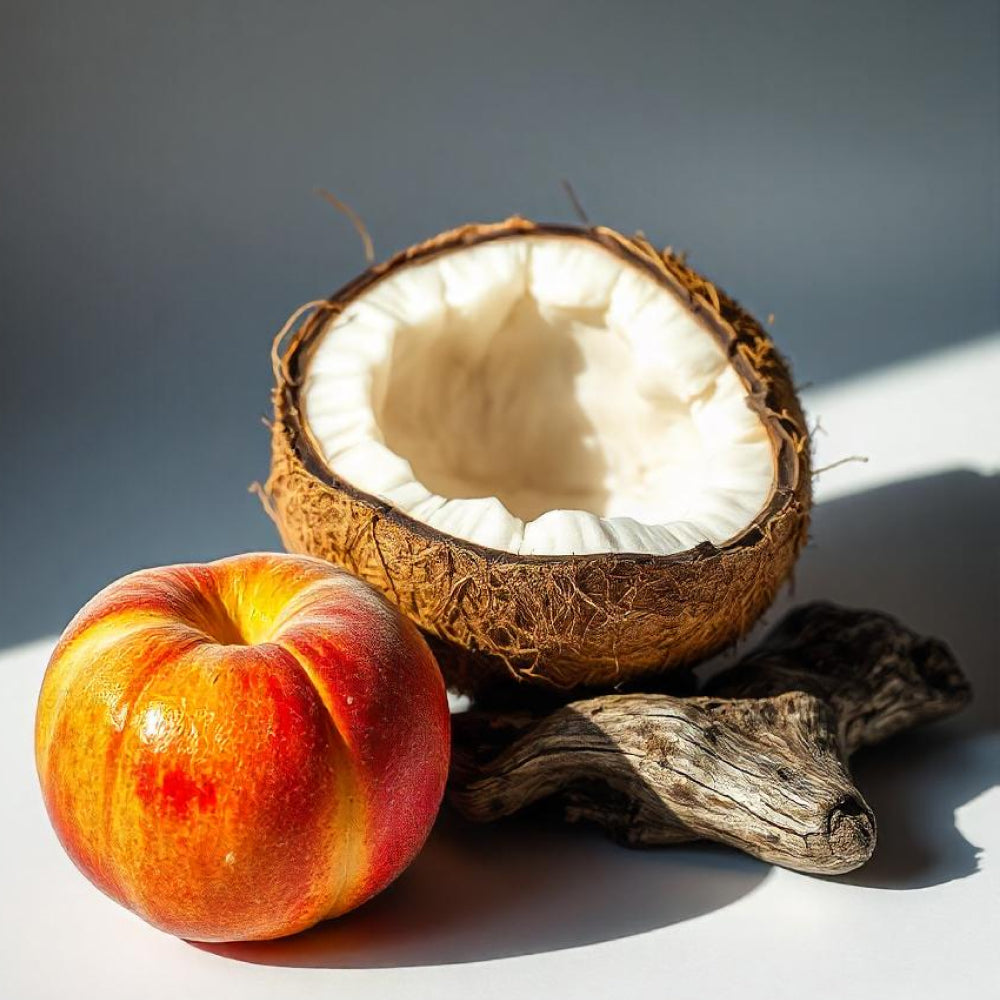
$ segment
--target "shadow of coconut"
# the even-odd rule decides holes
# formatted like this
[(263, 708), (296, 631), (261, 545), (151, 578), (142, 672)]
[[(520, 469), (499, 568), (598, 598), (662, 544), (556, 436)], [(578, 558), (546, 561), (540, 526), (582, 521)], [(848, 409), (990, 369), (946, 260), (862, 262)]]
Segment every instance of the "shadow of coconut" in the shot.
[(422, 854), (391, 888), (358, 910), (299, 935), (274, 941), (197, 945), (201, 949), (241, 961), (270, 965), (327, 968), (370, 968), (454, 964), (547, 952), (630, 936), (696, 917), (728, 905), (754, 889), (768, 876), (768, 866), (736, 853), (708, 846), (641, 852), (620, 848), (595, 830), (568, 827), (533, 816), (488, 826), (474, 826), (445, 810)]
[[(938, 635), (952, 645), (974, 687), (976, 702), (962, 716), (857, 755), (854, 776), (879, 820), (879, 846), (870, 864), (840, 880), (856, 885), (890, 889), (923, 888), (976, 873), (981, 853), (955, 826), (955, 811), (1000, 780), (1000, 670), (1000, 567), (996, 558), (1000, 539), (1000, 478), (953, 473), (893, 485), (823, 504), (815, 513), (812, 543), (799, 564), (794, 593), (784, 595), (741, 649), (746, 651), (792, 605), (819, 598), (886, 610), (921, 632)], [(619, 847), (594, 830), (565, 826), (530, 816), (489, 826), (471, 826), (446, 811), (421, 855), (393, 887), (356, 912), (293, 937), (271, 942), (198, 945), (216, 954), (252, 963), (323, 968), (397, 967), (461, 963), (545, 952), (627, 937), (704, 915), (739, 900), (766, 880), (769, 867), (732, 851), (704, 844), (638, 852)]]

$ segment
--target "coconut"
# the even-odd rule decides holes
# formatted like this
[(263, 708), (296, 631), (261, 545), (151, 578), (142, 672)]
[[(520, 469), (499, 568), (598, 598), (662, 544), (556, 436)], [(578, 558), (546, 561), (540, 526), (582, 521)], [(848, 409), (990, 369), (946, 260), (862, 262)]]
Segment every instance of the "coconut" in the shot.
[(806, 539), (810, 501), (809, 438), (787, 367), (759, 323), (676, 254), (606, 228), (546, 225), (515, 217), (500, 223), (468, 225), (439, 235), (371, 268), (326, 300), (302, 307), (276, 341), (272, 467), (264, 498), (288, 550), (327, 558), (373, 584), (438, 642), (447, 680), (458, 689), (477, 692), (508, 679), (566, 689), (609, 687), (701, 661), (742, 637), (772, 601)]

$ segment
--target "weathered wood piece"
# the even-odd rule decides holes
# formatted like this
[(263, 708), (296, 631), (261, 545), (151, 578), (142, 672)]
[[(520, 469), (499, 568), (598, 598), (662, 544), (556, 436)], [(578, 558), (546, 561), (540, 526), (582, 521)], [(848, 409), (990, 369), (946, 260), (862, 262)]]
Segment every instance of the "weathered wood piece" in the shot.
[(838, 874), (862, 865), (875, 847), (875, 817), (850, 778), (847, 759), (858, 748), (959, 710), (970, 699), (970, 688), (948, 647), (937, 640), (919, 636), (887, 615), (818, 603), (804, 606), (788, 614), (752, 654), (708, 682), (698, 697), (657, 694), (606, 695), (568, 704), (547, 714), (469, 712), (455, 717), (450, 801), (466, 818), (485, 822), (507, 816), (545, 798), (558, 800), (568, 821), (592, 820), (629, 846), (650, 846), (705, 838), (728, 844), (767, 861), (805, 872)]

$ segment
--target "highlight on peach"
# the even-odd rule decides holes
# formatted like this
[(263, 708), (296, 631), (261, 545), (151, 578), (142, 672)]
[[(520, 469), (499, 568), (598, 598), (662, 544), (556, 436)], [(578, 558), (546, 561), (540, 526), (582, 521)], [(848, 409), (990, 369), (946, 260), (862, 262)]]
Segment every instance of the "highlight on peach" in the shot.
[(308, 557), (259, 553), (205, 563), (140, 570), (113, 583), (89, 601), (68, 626), (51, 657), (40, 694), (36, 723), (36, 762), (46, 807), (61, 842), (80, 870), (104, 892), (166, 932), (199, 941), (266, 939), (291, 934), (360, 905), (391, 882), (414, 858), (430, 831), (442, 799), (449, 761), (449, 715), (443, 681), (431, 652), (416, 628), (367, 585), (330, 565)]

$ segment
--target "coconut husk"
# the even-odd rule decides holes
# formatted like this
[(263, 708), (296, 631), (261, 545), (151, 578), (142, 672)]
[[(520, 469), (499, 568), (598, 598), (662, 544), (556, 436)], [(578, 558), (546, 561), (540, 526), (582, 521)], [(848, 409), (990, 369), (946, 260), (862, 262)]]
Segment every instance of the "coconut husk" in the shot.
[[(671, 250), (658, 251), (642, 236), (627, 237), (608, 228), (541, 225), (516, 216), (501, 223), (465, 225), (410, 248), (373, 267), (322, 302), (312, 303), (283, 330), (275, 344), (271, 473), (263, 494), (287, 550), (326, 558), (372, 584), (449, 652), (440, 658), (450, 685), (460, 690), (480, 693), (518, 681), (568, 692), (583, 688), (602, 688), (695, 664), (733, 644), (758, 620), (788, 576), (807, 537), (811, 497), (809, 435), (788, 367), (759, 322)], [(573, 557), (525, 556), (486, 548), (440, 533), (335, 476), (324, 462), (302, 416), (298, 389), (313, 346), (328, 321), (380, 278), (410, 264), (471, 245), (523, 235), (559, 235), (596, 242), (641, 269), (685, 303), (726, 351), (771, 439), (776, 469), (774, 487), (765, 508), (739, 536), (718, 547), (707, 542), (687, 552), (664, 556), (609, 553)]]

